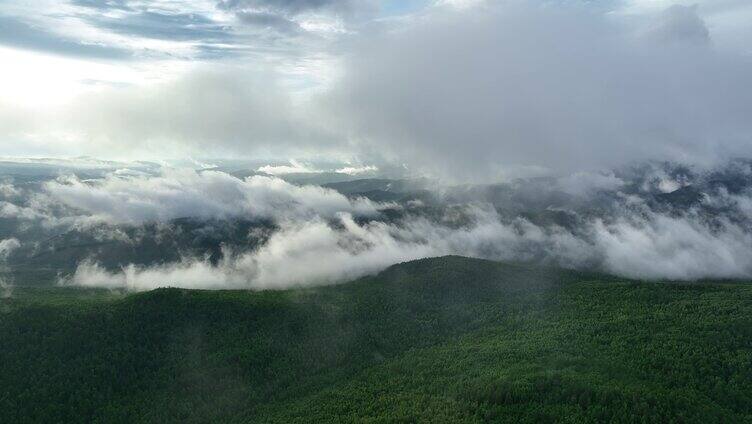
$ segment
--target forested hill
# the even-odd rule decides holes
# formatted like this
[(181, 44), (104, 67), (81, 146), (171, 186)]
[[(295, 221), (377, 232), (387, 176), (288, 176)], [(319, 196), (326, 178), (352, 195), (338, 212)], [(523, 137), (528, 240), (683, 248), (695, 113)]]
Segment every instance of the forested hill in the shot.
[(59, 287), (16, 287), (9, 298), (0, 299), (0, 422), (427, 422), (752, 422), (752, 285), (744, 283), (676, 284), (631, 282), (600, 275), (447, 256), (396, 265), (378, 275), (336, 286), (278, 291), (199, 291), (163, 289), (137, 294)]

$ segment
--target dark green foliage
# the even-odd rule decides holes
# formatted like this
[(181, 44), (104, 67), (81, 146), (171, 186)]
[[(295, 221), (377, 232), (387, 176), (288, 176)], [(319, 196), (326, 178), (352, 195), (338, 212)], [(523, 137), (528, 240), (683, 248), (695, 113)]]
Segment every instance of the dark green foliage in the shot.
[(104, 291), (63, 288), (16, 288), (13, 298), (0, 301), (0, 421), (11, 422), (552, 422), (752, 422), (752, 286), (741, 284), (690, 285), (622, 282), (603, 276), (453, 257), (403, 263), (373, 277), (338, 286), (270, 292), (160, 290), (132, 295)]

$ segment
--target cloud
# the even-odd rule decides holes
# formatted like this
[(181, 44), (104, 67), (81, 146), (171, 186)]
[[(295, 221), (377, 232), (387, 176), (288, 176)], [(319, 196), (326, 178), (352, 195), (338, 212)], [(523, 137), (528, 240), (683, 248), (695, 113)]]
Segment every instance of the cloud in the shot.
[(243, 148), (251, 150), (254, 146), (287, 145), (301, 139), (306, 129), (299, 130), (293, 117), (293, 108), (283, 89), (278, 91), (274, 78), (261, 72), (253, 75), (234, 72), (197, 71), (184, 76), (177, 80), (152, 86), (102, 92), (83, 98), (69, 110), (68, 121), (72, 129), (113, 148), (122, 148), (125, 139), (142, 145), (142, 149), (152, 150), (157, 146), (169, 146), (176, 151), (192, 151), (206, 155), (212, 150), (205, 145), (210, 142), (216, 146), (215, 154), (220, 155)]
[(179, 263), (150, 267), (127, 266), (120, 272), (110, 272), (91, 262), (82, 263), (71, 278), (61, 283), (87, 286), (99, 286), (137, 290), (147, 290), (162, 286), (223, 289), (227, 288), (246, 289), (281, 288), (294, 286), (324, 284), (342, 281), (376, 271), (405, 258), (415, 258), (430, 255), (430, 247), (421, 245), (400, 244), (389, 235), (389, 228), (379, 224), (363, 228), (358, 226), (349, 215), (343, 215), (340, 222), (344, 228), (338, 231), (321, 219), (289, 224), (273, 235), (265, 245), (256, 251), (234, 256), (228, 251), (222, 262), (216, 266), (203, 259), (187, 259)]
[(601, 248), (605, 256), (603, 267), (610, 272), (634, 278), (654, 279), (658, 278), (667, 279), (692, 280), (702, 278), (749, 278), (752, 274), (752, 256), (745, 247), (752, 243), (752, 235), (742, 227), (727, 222), (718, 230), (703, 224), (700, 218), (678, 218), (652, 213), (647, 219), (635, 222), (621, 220), (614, 224), (607, 226), (597, 222), (595, 229), (596, 245)]
[(266, 165), (258, 168), (257, 171), (270, 175), (282, 175), (298, 173), (320, 173), (324, 171), (316, 169), (309, 165), (305, 164), (293, 159), (289, 161), (290, 165)]
[(88, 59), (129, 59), (128, 67), (142, 68), (145, 63), (172, 61), (209, 61), (223, 67), (222, 59), (248, 60), (257, 63), (259, 58), (266, 60), (295, 61), (296, 55), (308, 55), (311, 49), (320, 50), (321, 46), (314, 47), (312, 42), (319, 41), (316, 32), (309, 23), (313, 21), (327, 22), (332, 25), (340, 21), (340, 16), (353, 16), (363, 8), (361, 2), (353, 2), (353, 9), (341, 7), (302, 8), (270, 2), (261, 9), (249, 6), (236, 9), (221, 7), (214, 1), (173, 0), (164, 2), (79, 0), (60, 2), (41, 0), (32, 4), (13, 0), (0, 4), (0, 43), (17, 48), (40, 51), (68, 57)]
[(697, 12), (697, 5), (689, 7), (680, 5), (673, 5), (661, 12), (654, 26), (650, 28), (648, 35), (661, 41), (682, 42), (705, 43), (710, 42), (710, 33), (705, 23)]
[(218, 9), (234, 13), (240, 23), (246, 26), (258, 29), (273, 31), (280, 35), (297, 37), (306, 34), (310, 36), (345, 34), (349, 32), (348, 27), (355, 28), (377, 15), (379, 7), (378, 2), (370, 0), (293, 0), (281, 1), (259, 0), (222, 0), (217, 3)]
[(79, 6), (103, 10), (122, 10), (127, 11), (134, 10), (129, 6), (130, 0), (72, 0), (71, 3)]
[(7, 259), (8, 255), (16, 249), (20, 247), (20, 243), (18, 239), (13, 238), (6, 239), (0, 240), (0, 259), (4, 260)]
[(138, 12), (128, 13), (114, 17), (95, 15), (88, 16), (87, 21), (94, 26), (119, 34), (141, 37), (176, 41), (199, 40), (206, 42), (227, 42), (231, 40), (233, 35), (224, 24), (216, 22), (209, 17), (198, 13), (168, 13), (143, 10)]
[(258, 10), (274, 12), (289, 15), (296, 15), (304, 13), (327, 11), (337, 13), (353, 13), (365, 9), (373, 7), (373, 2), (367, 1), (343, 0), (284, 0), (280, 1), (272, 0), (220, 0), (217, 4), (218, 8), (226, 10)]
[[(8, 193), (0, 209), (0, 216), (56, 227), (51, 233), (39, 228), (17, 233), (32, 250), (35, 240), (45, 240), (62, 228), (74, 231), (60, 239), (63, 247), (79, 239), (121, 243), (137, 249), (144, 230), (160, 239), (180, 230), (168, 223), (176, 219), (190, 217), (194, 223), (217, 220), (227, 224), (257, 220), (266, 227), (262, 235), (256, 227), (237, 226), (231, 239), (218, 240), (213, 250), (186, 240), (217, 232), (212, 225), (200, 226), (194, 236), (186, 234), (174, 248), (185, 256), (178, 262), (162, 263), (157, 258), (140, 263), (160, 263), (154, 266), (131, 264), (117, 269), (122, 259), (88, 251), (90, 258), (99, 257), (108, 268), (92, 259), (81, 262), (65, 284), (96, 285), (144, 290), (165, 285), (200, 288), (282, 288), (302, 285), (335, 283), (374, 273), (396, 262), (449, 254), (556, 265), (577, 269), (598, 270), (631, 278), (692, 280), (702, 278), (752, 278), (752, 253), (743, 248), (752, 242), (752, 198), (749, 161), (736, 161), (716, 169), (700, 169), (667, 164), (653, 164), (607, 173), (575, 173), (567, 177), (536, 179), (503, 185), (449, 188), (437, 186), (436, 197), (427, 203), (387, 204), (348, 198), (335, 191), (316, 186), (297, 186), (274, 177), (256, 176), (241, 179), (220, 171), (165, 168), (141, 173), (106, 171), (102, 177), (88, 179), (67, 175), (25, 189), (5, 183), (3, 191)], [(689, 188), (688, 197), (674, 191), (682, 187)], [(87, 249), (79, 251), (76, 261), (86, 257)], [(10, 241), (1, 243), (10, 247), (19, 247)]]
[(62, 177), (44, 184), (43, 190), (48, 202), (60, 204), (80, 213), (80, 220), (113, 224), (164, 221), (185, 217), (206, 218), (236, 218), (282, 220), (304, 220), (318, 217), (331, 218), (342, 211), (359, 215), (375, 215), (379, 206), (365, 199), (351, 200), (333, 190), (315, 186), (296, 186), (277, 178), (261, 176), (256, 176), (240, 179), (220, 171), (200, 171), (164, 168), (158, 176), (122, 176), (109, 173), (104, 179), (84, 181), (74, 176)]
[[(572, 7), (500, 6), (487, 5), (453, 13), (438, 13), (408, 28), (362, 39), (345, 60), (343, 75), (326, 101), (335, 118), (333, 126), (345, 128), (362, 148), (377, 148), (396, 161), (406, 162), (415, 168), (456, 179), (494, 180), (515, 165), (537, 166), (557, 171), (608, 169), (632, 161), (669, 159), (692, 163), (712, 163), (735, 155), (750, 156), (752, 126), (747, 118), (752, 105), (752, 62), (745, 56), (717, 50), (707, 43), (676, 43), (677, 38), (696, 40), (705, 37), (705, 26), (693, 8), (672, 7), (657, 16), (647, 15), (633, 21)], [(646, 35), (643, 29), (651, 21), (653, 32)]]
[(5, 218), (14, 218), (26, 220), (40, 220), (55, 219), (42, 211), (38, 210), (37, 208), (21, 206), (7, 201), (0, 201), (0, 217)]
[(500, 260), (531, 261), (581, 269), (595, 269), (630, 278), (692, 280), (703, 278), (749, 278), (752, 274), (752, 253), (746, 248), (752, 241), (752, 235), (740, 225), (725, 221), (713, 226), (694, 213), (679, 217), (651, 212), (624, 216), (608, 222), (601, 219), (592, 219), (574, 231), (556, 226), (537, 226), (522, 218), (504, 221), (493, 209), (467, 205), (463, 209), (471, 221), (460, 225), (414, 217), (399, 223), (372, 222), (359, 224), (348, 214), (339, 214), (336, 225), (319, 219), (301, 222), (287, 222), (262, 246), (250, 252), (228, 253), (216, 267), (207, 260), (187, 258), (178, 263), (150, 267), (126, 266), (119, 272), (107, 271), (91, 261), (80, 265), (75, 274), (62, 283), (89, 286), (121, 287), (136, 290), (148, 290), (157, 287), (272, 289), (336, 283), (375, 273), (394, 263), (426, 257), (455, 254)]
[(428, 222), (416, 221), (408, 228), (400, 228), (381, 223), (358, 225), (349, 214), (341, 214), (339, 218), (337, 228), (320, 219), (285, 224), (281, 230), (273, 234), (266, 244), (255, 251), (234, 256), (229, 254), (218, 266), (212, 266), (207, 260), (197, 259), (150, 268), (127, 266), (120, 272), (111, 273), (92, 263), (83, 263), (66, 284), (93, 286), (122, 287), (134, 290), (147, 290), (157, 287), (168, 285), (190, 288), (216, 288), (275, 289), (306, 285), (332, 284), (378, 271), (396, 262), (435, 255), (446, 251), (446, 247), (426, 243), (424, 237), (434, 237), (433, 234), (415, 232), (427, 229)]
[(373, 165), (351, 166), (346, 166), (334, 169), (319, 169), (313, 166), (294, 159), (289, 161), (289, 165), (265, 165), (258, 168), (257, 171), (270, 175), (275, 175), (275, 176), (291, 174), (312, 174), (330, 172), (349, 175), (353, 176), (376, 172), (380, 169)]
[(0, 184), (0, 196), (3, 198), (13, 198), (19, 196), (20, 192), (12, 183), (4, 182)]
[(13, 287), (12, 282), (8, 280), (4, 274), (6, 274), (6, 264), (8, 257), (14, 250), (18, 249), (22, 245), (17, 238), (10, 238), (1, 240), (0, 241), (0, 299), (6, 299), (12, 297), (13, 293)]
[(557, 179), (557, 187), (564, 192), (585, 197), (591, 195), (595, 192), (600, 191), (615, 191), (622, 187), (625, 183), (622, 179), (616, 176), (612, 173), (584, 172), (576, 172), (561, 178)]
[(577, 234), (559, 227), (543, 228), (522, 219), (504, 223), (493, 213), (486, 210), (474, 210), (474, 223), (467, 226), (453, 227), (417, 218), (399, 225), (382, 223), (357, 224), (348, 214), (341, 215), (337, 227), (320, 220), (287, 224), (256, 251), (234, 255), (230, 253), (216, 266), (202, 259), (186, 259), (178, 263), (149, 267), (127, 266), (120, 272), (108, 271), (91, 262), (82, 263), (65, 284), (127, 288), (134, 290), (146, 290), (166, 286), (217, 289), (278, 289), (300, 286), (338, 283), (377, 272), (395, 263), (426, 257), (454, 254), (501, 260), (536, 261), (573, 268), (596, 269), (630, 278), (691, 280), (703, 278), (749, 278), (752, 274), (752, 255), (746, 247), (752, 240), (752, 235), (727, 221), (721, 229), (712, 229), (696, 218), (674, 218), (665, 215), (651, 214), (642, 220), (620, 219), (610, 224), (597, 219)]
[(281, 16), (266, 12), (237, 12), (236, 15), (241, 22), (245, 24), (261, 28), (270, 29), (277, 31), (284, 34), (293, 34), (297, 33), (302, 29), (298, 23)]
[(335, 172), (350, 175), (359, 175), (378, 171), (378, 167), (371, 165), (367, 165), (363, 166), (348, 166), (340, 168), (335, 170)]
[(0, 44), (12, 47), (82, 58), (113, 59), (128, 59), (132, 57), (132, 53), (128, 49), (96, 43), (88, 43), (62, 36), (51, 32), (46, 28), (27, 23), (17, 18), (0, 15)]
[[(686, 207), (664, 207), (670, 193), (696, 190), (688, 173), (649, 169), (635, 182), (619, 172), (597, 172), (633, 161), (669, 159), (704, 164), (752, 154), (752, 60), (723, 46), (717, 35), (722, 19), (748, 23), (730, 12), (750, 7), (742, 1), (702, 2), (699, 7), (635, 0), (594, 7), (514, 2), (442, 1), (427, 11), (392, 20), (371, 20), (376, 3), (345, 0), (240, 0), (146, 4), (142, 2), (77, 0), (49, 13), (32, 16), (27, 5), (0, 6), (0, 44), (91, 59), (137, 58), (93, 74), (108, 79), (111, 70), (154, 65), (158, 79), (112, 76), (121, 83), (91, 86), (91, 77), (70, 87), (81, 92), (63, 106), (24, 106), (6, 98), (0, 106), (0, 128), (9, 154), (32, 149), (70, 155), (91, 154), (111, 157), (284, 158), (313, 156), (401, 166), (411, 175), (424, 173), (454, 181), (492, 182), (520, 175), (570, 174), (563, 178), (538, 180), (535, 193), (514, 193), (537, 213), (562, 212), (576, 217), (577, 228), (565, 227), (498, 213), (489, 206), (437, 206), (445, 215), (436, 220), (410, 215), (409, 205), (392, 221), (363, 223), (388, 205), (348, 198), (324, 188), (293, 186), (279, 179), (260, 176), (241, 179), (219, 172), (149, 168), (114, 171), (115, 164), (91, 165), (88, 176), (63, 176), (31, 193), (5, 182), (0, 185), (0, 218), (58, 225), (138, 225), (190, 216), (205, 219), (269, 219), (280, 229), (258, 250), (229, 252), (219, 264), (200, 257), (150, 268), (132, 265), (114, 273), (92, 262), (82, 264), (72, 279), (80, 284), (109, 284), (144, 289), (165, 283), (190, 286), (262, 288), (345, 280), (376, 271), (396, 261), (450, 253), (510, 260), (539, 260), (575, 267), (592, 267), (636, 278), (749, 277), (749, 192), (731, 187), (689, 193)], [(257, 168), (270, 175), (320, 171), (303, 160)], [(82, 59), (59, 71), (67, 82), (93, 63)], [(352, 176), (376, 170), (371, 166), (335, 166), (327, 169)], [(41, 57), (15, 69), (8, 81), (50, 62)], [(608, 213), (566, 209), (593, 204), (603, 192)], [(39, 79), (37, 96), (43, 98), (59, 84), (42, 84), (48, 77)], [(210, 63), (188, 67), (181, 60), (200, 57)], [(492, 186), (485, 191), (504, 199), (506, 187)], [(180, 62), (180, 72), (169, 72), (166, 56)], [(57, 175), (65, 164), (51, 164), (45, 175)], [(469, 219), (469, 223), (451, 221), (451, 211)], [(148, 62), (154, 51), (163, 62)]]
[[(333, 155), (368, 162), (407, 164), (412, 171), (463, 181), (500, 180), (535, 169), (536, 173), (607, 170), (626, 162), (668, 158), (686, 162), (714, 162), (734, 156), (750, 156), (752, 93), (744, 88), (752, 85), (752, 63), (745, 57), (717, 47), (701, 15), (704, 5), (698, 8), (681, 6), (628, 16), (578, 7), (511, 4), (480, 4), (464, 9), (437, 7), (396, 24), (372, 23), (332, 44), (312, 40), (289, 43), (276, 35), (252, 62), (225, 61), (217, 66), (198, 66), (179, 72), (182, 76), (161, 82), (92, 89), (59, 108), (22, 110), (12, 102), (0, 108), (0, 125), (7, 138), (25, 146), (46, 146), (49, 152), (124, 157), (231, 157), (308, 158), (318, 155)], [(220, 10), (141, 10), (121, 11), (119, 2), (111, 18), (137, 32), (149, 27), (175, 42), (243, 15), (263, 26), (314, 26), (318, 11), (349, 9), (348, 2), (250, 2), (222, 2)], [(217, 42), (221, 48), (250, 49), (253, 43), (216, 41), (208, 33), (188, 43), (191, 49)], [(234, 35), (260, 38), (253, 30)], [(104, 24), (109, 16), (93, 16)]]

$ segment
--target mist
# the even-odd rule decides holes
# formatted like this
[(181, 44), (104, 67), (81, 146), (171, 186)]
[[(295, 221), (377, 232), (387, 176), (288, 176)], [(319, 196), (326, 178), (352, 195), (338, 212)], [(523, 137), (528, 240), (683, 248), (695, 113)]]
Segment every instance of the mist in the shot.
[(12, 238), (0, 240), (0, 298), (5, 299), (13, 297), (13, 281), (7, 277), (7, 267), (6, 263), (9, 255), (21, 245), (18, 239)]
[(302, 222), (284, 221), (265, 243), (254, 250), (242, 252), (227, 251), (219, 263), (213, 264), (206, 258), (185, 258), (179, 262), (150, 267), (128, 265), (117, 271), (106, 270), (95, 263), (85, 261), (64, 284), (145, 290), (167, 286), (194, 288), (276, 289), (338, 283), (373, 274), (395, 263), (432, 256), (459, 255), (506, 261), (527, 262), (573, 269), (592, 270), (635, 279), (658, 280), (736, 279), (752, 277), (752, 254), (746, 247), (752, 243), (752, 236), (744, 224), (724, 218), (710, 222), (696, 210), (680, 216), (653, 211), (639, 200), (627, 199), (633, 208), (614, 219), (584, 218), (574, 229), (555, 225), (538, 225), (522, 217), (504, 219), (489, 205), (464, 205), (448, 209), (438, 220), (412, 214), (398, 222), (372, 221), (358, 224), (349, 213), (342, 212), (333, 220), (315, 219)]
[(241, 179), (222, 172), (185, 169), (163, 168), (158, 176), (123, 176), (112, 173), (100, 180), (83, 181), (74, 176), (65, 176), (43, 184), (43, 191), (51, 200), (84, 213), (85, 219), (110, 223), (139, 223), (153, 221), (162, 221), (184, 217), (213, 218), (230, 218), (242, 216), (251, 218), (304, 219), (315, 216), (330, 217), (339, 212), (346, 211), (364, 215), (374, 214), (378, 206), (366, 199), (348, 199), (335, 191), (316, 186), (295, 186), (278, 178), (257, 175)]
[(408, 28), (364, 37), (345, 62), (343, 75), (328, 101), (341, 119), (335, 124), (349, 129), (366, 149), (377, 145), (386, 155), (427, 172), (454, 181), (493, 181), (523, 175), (608, 169), (635, 161), (666, 160), (711, 166), (732, 157), (752, 155), (748, 114), (752, 107), (752, 62), (749, 55), (716, 47), (712, 33), (694, 7), (675, 5), (658, 12), (636, 16), (608, 14), (578, 6), (543, 7), (510, 2), (432, 16)]

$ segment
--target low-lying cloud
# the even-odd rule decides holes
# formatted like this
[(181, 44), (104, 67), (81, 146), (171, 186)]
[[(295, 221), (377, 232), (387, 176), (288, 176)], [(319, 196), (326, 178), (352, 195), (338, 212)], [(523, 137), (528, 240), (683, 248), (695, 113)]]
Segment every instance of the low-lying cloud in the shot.
[[(21, 246), (21, 244), (18, 239), (14, 238), (0, 240), (0, 273), (6, 274), (6, 262), (10, 254)], [(6, 275), (0, 275), (0, 298), (3, 299), (11, 298), (13, 295), (13, 285)]]
[(87, 220), (112, 224), (154, 222), (186, 217), (207, 218), (247, 218), (283, 220), (296, 219), (302, 220), (315, 217), (331, 218), (341, 211), (361, 215), (372, 215), (376, 213), (378, 205), (366, 199), (349, 199), (335, 191), (317, 186), (296, 186), (274, 177), (254, 176), (240, 179), (223, 172), (164, 168), (158, 176), (122, 176), (112, 173), (101, 179), (85, 181), (75, 176), (62, 177), (44, 184), (43, 191), (49, 199), (77, 211)]
[(505, 222), (490, 208), (468, 207), (463, 211), (472, 218), (470, 224), (457, 227), (421, 218), (413, 218), (399, 224), (376, 222), (357, 224), (348, 213), (340, 215), (336, 226), (322, 220), (287, 224), (256, 251), (241, 253), (227, 252), (220, 264), (212, 265), (207, 259), (186, 259), (178, 263), (149, 267), (130, 265), (117, 272), (108, 271), (92, 262), (83, 263), (65, 284), (146, 290), (164, 286), (198, 288), (275, 289), (342, 282), (377, 272), (395, 263), (426, 257), (452, 254), (511, 261), (529, 261), (578, 269), (594, 269), (631, 278), (693, 280), (703, 278), (749, 278), (752, 274), (752, 252), (744, 246), (752, 244), (752, 235), (742, 227), (727, 221), (713, 227), (697, 216), (675, 217), (649, 212), (642, 216), (624, 217), (609, 223), (596, 218), (575, 231), (556, 226), (542, 227), (520, 218)]
[[(236, 177), (221, 171), (165, 168), (142, 172), (107, 171), (102, 177), (86, 179), (71, 174), (31, 185), (15, 185), (9, 180), (0, 185), (0, 219), (18, 223), (18, 237), (0, 242), (0, 253), (5, 257), (16, 251), (30, 255), (61, 249), (56, 264), (70, 264), (65, 248), (90, 244), (91, 250), (72, 248), (78, 267), (63, 270), (65, 284), (114, 287), (142, 290), (163, 286), (264, 289), (335, 283), (374, 273), (397, 262), (449, 254), (556, 265), (576, 269), (597, 270), (631, 278), (650, 279), (752, 278), (752, 254), (746, 246), (752, 245), (752, 170), (748, 161), (736, 161), (712, 170), (661, 164), (597, 173), (579, 172), (553, 179), (522, 180), (508, 185), (443, 187), (411, 189), (408, 181), (364, 180), (353, 184), (381, 196), (394, 195), (398, 202), (380, 202), (314, 185), (295, 185), (273, 176)], [(142, 256), (133, 253), (143, 241), (150, 246)], [(38, 232), (37, 223), (48, 230)], [(160, 249), (173, 249), (168, 256)]]

